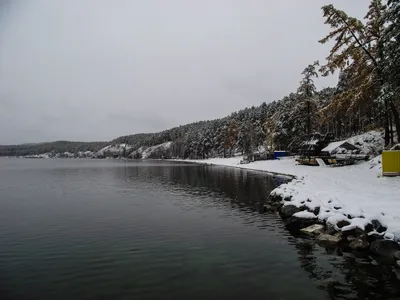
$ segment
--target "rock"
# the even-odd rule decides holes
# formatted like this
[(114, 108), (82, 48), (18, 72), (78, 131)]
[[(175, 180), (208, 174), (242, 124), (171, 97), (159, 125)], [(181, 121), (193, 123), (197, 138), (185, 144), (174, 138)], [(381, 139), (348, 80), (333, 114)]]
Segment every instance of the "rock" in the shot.
[(396, 252), (400, 250), (400, 247), (398, 243), (391, 240), (390, 240), (380, 239), (382, 240), (377, 240), (371, 243), (370, 245), (370, 249), (373, 254), (383, 257), (392, 257)]
[(275, 194), (270, 194), (270, 202), (281, 202), (283, 200), (281, 196), (277, 195), (274, 193)]
[(395, 259), (400, 260), (400, 251), (396, 251), (393, 255)]
[(334, 235), (326, 234), (321, 234), (317, 239), (317, 241), (324, 244), (335, 245), (336, 245), (340, 243), (342, 239), (342, 237), (340, 233), (338, 233)]
[(367, 249), (369, 246), (369, 244), (366, 238), (367, 237), (361, 237), (354, 239), (351, 243), (350, 241), (349, 247), (354, 250), (360, 250)]
[(264, 210), (265, 212), (269, 212), (274, 211), (272, 205), (268, 204), (265, 204), (264, 206)]
[(332, 235), (336, 233), (337, 232), (338, 232), (335, 226), (335, 225), (328, 223), (327, 224), (327, 228), (326, 230), (327, 234)]
[(301, 211), (300, 208), (297, 207), (293, 205), (289, 204), (290, 205), (285, 205), (280, 208), (279, 213), (282, 219), (287, 219), (293, 216), (293, 214), (294, 214)]
[(365, 232), (368, 233), (373, 231), (374, 229), (373, 225), (370, 223), (368, 223), (365, 227)]
[(398, 264), (396, 265), (400, 267), (400, 260), (397, 260), (396, 264)]
[(349, 222), (345, 220), (340, 220), (342, 221), (337, 222), (337, 224), (336, 224), (338, 228), (342, 228), (346, 226), (350, 225), (350, 222)]
[(286, 227), (289, 231), (291, 231), (298, 232), (300, 229), (308, 227), (317, 223), (317, 218), (304, 218), (293, 216), (283, 221), (284, 222)]
[(342, 207), (338, 206), (334, 206), (334, 209), (337, 210), (342, 209)]
[(376, 232), (371, 232), (370, 233), (369, 232), (367, 236), (367, 240), (370, 244), (371, 243), (374, 241), (383, 239), (383, 236), (380, 234)]
[(386, 231), (387, 229), (388, 228), (384, 226), (377, 220), (372, 220), (371, 222), (373, 226), (373, 227), (378, 233), (382, 233)]
[(275, 212), (276, 211), (277, 211), (284, 205), (280, 202), (275, 202), (271, 204)]
[(317, 215), (320, 213), (320, 207), (318, 206), (319, 207), (315, 207), (313, 212), (316, 216)]
[(321, 234), (324, 230), (324, 226), (320, 224), (315, 224), (308, 227), (301, 229), (300, 232), (307, 235), (312, 236), (317, 236)]
[(357, 227), (354, 228), (346, 231), (342, 231), (343, 235), (346, 239), (347, 241), (351, 242), (357, 239), (358, 238), (365, 238), (366, 240), (366, 232), (363, 230)]

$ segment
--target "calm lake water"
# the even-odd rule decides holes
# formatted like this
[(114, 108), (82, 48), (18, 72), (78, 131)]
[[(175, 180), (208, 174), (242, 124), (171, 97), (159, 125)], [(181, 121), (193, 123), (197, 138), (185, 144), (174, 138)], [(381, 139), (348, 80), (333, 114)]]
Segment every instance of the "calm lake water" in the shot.
[(0, 158), (0, 299), (255, 299), (394, 299), (400, 295), (399, 271), (390, 266), (375, 266), (369, 258), (319, 247), (309, 240), (293, 237), (284, 228), (280, 219), (274, 214), (261, 212), (262, 204), (269, 192), (277, 183), (275, 179), (260, 173), (229, 168), (162, 162), (144, 162), (100, 160), (37, 160)]

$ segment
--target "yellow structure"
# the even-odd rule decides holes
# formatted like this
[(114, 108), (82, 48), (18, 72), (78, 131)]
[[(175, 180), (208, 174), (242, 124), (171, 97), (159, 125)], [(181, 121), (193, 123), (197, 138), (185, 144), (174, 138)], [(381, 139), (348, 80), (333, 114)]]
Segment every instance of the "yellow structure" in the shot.
[(382, 156), (382, 172), (384, 176), (400, 176), (400, 151), (394, 150), (390, 151), (383, 151)]

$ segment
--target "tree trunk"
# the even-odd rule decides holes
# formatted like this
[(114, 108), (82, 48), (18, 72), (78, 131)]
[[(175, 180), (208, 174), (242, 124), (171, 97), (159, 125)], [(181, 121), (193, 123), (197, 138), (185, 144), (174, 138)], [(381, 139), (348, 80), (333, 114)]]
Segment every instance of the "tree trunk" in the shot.
[(393, 129), (392, 114), (389, 114), (389, 122), (390, 138), (390, 145), (393, 145), (394, 143), (394, 136)]
[(307, 130), (308, 140), (310, 140), (311, 136), (311, 114), (310, 101), (307, 101)]
[(386, 99), (384, 102), (384, 120), (385, 138), (384, 136), (385, 143), (385, 147), (387, 147), (389, 145), (390, 141), (389, 121), (389, 111), (388, 102)]
[(399, 113), (396, 107), (393, 102), (394, 101), (390, 101), (390, 107), (392, 112), (394, 123), (396, 127), (397, 137), (397, 142), (400, 143), (400, 118)]

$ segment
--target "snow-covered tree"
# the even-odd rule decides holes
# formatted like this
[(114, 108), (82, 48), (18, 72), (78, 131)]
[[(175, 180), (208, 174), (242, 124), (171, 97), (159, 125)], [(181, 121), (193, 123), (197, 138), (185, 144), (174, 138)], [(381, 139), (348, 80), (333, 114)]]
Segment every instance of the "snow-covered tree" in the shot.
[(316, 68), (320, 63), (317, 61), (307, 66), (302, 73), (303, 77), (301, 81), (299, 86), (298, 91), (299, 98), (293, 110), (294, 114), (292, 116), (295, 120), (300, 121), (301, 124), (305, 124), (305, 133), (307, 134), (307, 138), (310, 139), (311, 134), (315, 126), (317, 115), (318, 106), (317, 103), (317, 93), (316, 88), (314, 82), (314, 77), (319, 77)]

